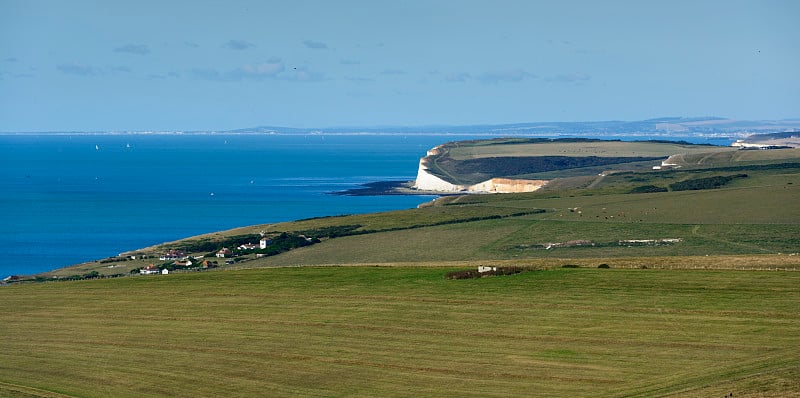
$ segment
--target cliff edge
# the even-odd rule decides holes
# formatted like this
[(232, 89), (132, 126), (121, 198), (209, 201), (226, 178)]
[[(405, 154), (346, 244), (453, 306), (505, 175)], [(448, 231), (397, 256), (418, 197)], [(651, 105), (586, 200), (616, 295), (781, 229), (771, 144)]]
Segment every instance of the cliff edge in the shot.
[(548, 181), (546, 180), (536, 180), (501, 178), (491, 178), (476, 184), (459, 184), (448, 181), (432, 173), (429, 167), (439, 157), (446, 154), (447, 149), (445, 145), (441, 145), (431, 149), (427, 152), (426, 156), (420, 159), (416, 180), (412, 188), (422, 191), (428, 191), (448, 193), (460, 192), (469, 193), (513, 193), (532, 192), (537, 190), (544, 186)]

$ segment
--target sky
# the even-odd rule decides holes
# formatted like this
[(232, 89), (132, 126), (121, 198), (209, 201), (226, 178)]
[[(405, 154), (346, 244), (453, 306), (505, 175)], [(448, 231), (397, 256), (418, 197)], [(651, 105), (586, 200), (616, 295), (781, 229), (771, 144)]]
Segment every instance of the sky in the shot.
[(747, 120), (800, 118), (800, 1), (674, 0), (667, 1), (409, 0), (174, 1), (0, 0), (0, 132), (85, 131), (210, 131), (262, 126), (313, 128), (490, 124), (553, 121), (640, 120), (665, 116), (716, 116)]

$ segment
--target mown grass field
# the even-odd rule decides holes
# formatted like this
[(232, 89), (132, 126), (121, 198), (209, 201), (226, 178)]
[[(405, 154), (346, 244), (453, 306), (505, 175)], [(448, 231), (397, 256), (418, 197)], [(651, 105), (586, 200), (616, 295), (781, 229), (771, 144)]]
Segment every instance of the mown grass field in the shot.
[(735, 397), (800, 396), (800, 271), (749, 271), (602, 269), (556, 269), (472, 280), (447, 280), (443, 276), (449, 267), (306, 267), (214, 272), (177, 275), (9, 286), (0, 290), (4, 311), (0, 332), (0, 396), (80, 396), (84, 397), (207, 396), (619, 396), (723, 396), (733, 392)]

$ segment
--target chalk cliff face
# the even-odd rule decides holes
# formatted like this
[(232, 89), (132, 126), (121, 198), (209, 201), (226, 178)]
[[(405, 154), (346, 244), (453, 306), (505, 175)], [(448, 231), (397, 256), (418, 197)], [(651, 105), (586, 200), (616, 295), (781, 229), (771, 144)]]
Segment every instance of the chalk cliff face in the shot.
[(454, 184), (434, 175), (430, 173), (427, 164), (431, 157), (441, 154), (441, 147), (435, 147), (427, 152), (427, 156), (420, 159), (417, 177), (413, 188), (425, 191), (431, 191), (447, 193), (461, 192), (468, 193), (511, 193), (532, 192), (538, 190), (548, 182), (545, 180), (522, 180), (502, 178), (494, 178), (472, 185), (462, 185)]
[(526, 180), (518, 179), (492, 178), (492, 179), (473, 185), (468, 188), (468, 191), (475, 192), (500, 193), (515, 193), (532, 192), (537, 190), (544, 186), (547, 182), (546, 180)]
[(430, 173), (429, 172), (427, 167), (425, 164), (427, 158), (422, 158), (419, 164), (418, 173), (413, 188), (420, 190), (444, 192), (457, 192), (466, 190), (464, 186), (450, 183)]

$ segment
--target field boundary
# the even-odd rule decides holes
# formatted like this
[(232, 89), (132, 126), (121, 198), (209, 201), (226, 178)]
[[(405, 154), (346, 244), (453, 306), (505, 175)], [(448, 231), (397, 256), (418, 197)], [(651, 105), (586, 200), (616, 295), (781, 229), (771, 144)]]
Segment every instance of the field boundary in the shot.
[(476, 268), (480, 266), (491, 266), (504, 267), (517, 266), (543, 270), (569, 267), (588, 269), (597, 268), (604, 263), (612, 269), (694, 270), (745, 271), (784, 271), (789, 272), (800, 271), (800, 255), (790, 254), (767, 254), (765, 255), (736, 255), (690, 256), (636, 257), (561, 258), (534, 258), (511, 260), (490, 260), (480, 259), (463, 261), (378, 262), (356, 263), (341, 263), (302, 265), (249, 266), (245, 263), (238, 266), (227, 267), (218, 271), (275, 268), (322, 267), (375, 267), (398, 268), (412, 267), (437, 268)]

